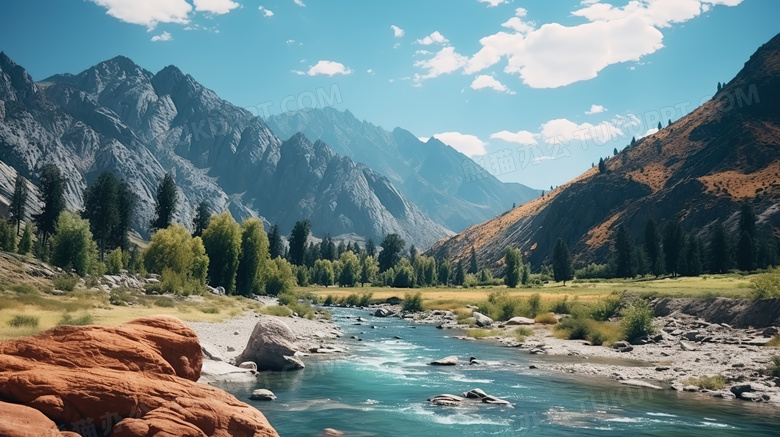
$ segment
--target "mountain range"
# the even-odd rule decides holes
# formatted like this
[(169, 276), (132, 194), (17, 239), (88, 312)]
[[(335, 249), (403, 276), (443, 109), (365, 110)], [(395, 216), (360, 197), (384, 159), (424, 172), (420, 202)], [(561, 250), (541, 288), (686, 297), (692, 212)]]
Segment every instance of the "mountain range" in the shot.
[(571, 249), (577, 264), (603, 263), (609, 260), (611, 237), (618, 226), (623, 225), (641, 242), (643, 229), (649, 217), (661, 223), (676, 218), (680, 219), (684, 228), (705, 240), (713, 223), (721, 222), (735, 234), (738, 227), (741, 207), (748, 203), (756, 214), (762, 241), (780, 236), (780, 35), (777, 35), (751, 56), (737, 76), (718, 90), (712, 99), (673, 124), (639, 140), (606, 161), (606, 172), (602, 173), (597, 166), (541, 197), (438, 243), (429, 250), (429, 254), (463, 260), (468, 258), (473, 247), (481, 264), (496, 271), (501, 270), (505, 246), (519, 247), (529, 262), (536, 268), (550, 262), (556, 239), (562, 238)]
[[(262, 216), (268, 224), (278, 224), (283, 232), (289, 232), (296, 221), (310, 218), (314, 235), (334, 234), (379, 239), (389, 233), (398, 233), (410, 243), (423, 248), (452, 233), (425, 214), (384, 176), (365, 165), (337, 153), (321, 141), (310, 142), (303, 134), (292, 135), (285, 141), (280, 140), (262, 119), (224, 100), (175, 67), (169, 65), (154, 75), (122, 55), (98, 64), (78, 74), (59, 74), (36, 83), (24, 68), (13, 62), (5, 53), (0, 53), (0, 203), (7, 203), (17, 171), (35, 184), (44, 163), (55, 163), (67, 177), (66, 200), (68, 208), (77, 210), (83, 206), (83, 189), (102, 171), (112, 171), (128, 182), (139, 201), (133, 229), (146, 238), (154, 210), (156, 186), (167, 171), (174, 175), (181, 199), (176, 220), (189, 225), (197, 203), (205, 199), (215, 212), (229, 210), (238, 220), (248, 216)], [(37, 208), (34, 189), (30, 207)]]
[(386, 177), (409, 199), (434, 220), (451, 230), (460, 231), (471, 225), (487, 220), (510, 209), (513, 204), (521, 204), (538, 197), (541, 191), (516, 183), (504, 183), (483, 169), (470, 158), (433, 137), (424, 142), (407, 130), (396, 128), (391, 132), (366, 121), (360, 121), (349, 111), (340, 111), (328, 106), (270, 116), (266, 121), (269, 127), (281, 138), (288, 138), (302, 131), (307, 137), (319, 139), (327, 143), (335, 152), (363, 163)]

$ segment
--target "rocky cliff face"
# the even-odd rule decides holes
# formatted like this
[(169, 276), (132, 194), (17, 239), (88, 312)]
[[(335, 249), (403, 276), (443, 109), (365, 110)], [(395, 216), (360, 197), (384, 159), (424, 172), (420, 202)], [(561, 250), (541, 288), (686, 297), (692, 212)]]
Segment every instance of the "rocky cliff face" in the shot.
[(328, 143), (334, 151), (364, 164), (386, 177), (409, 199), (435, 220), (450, 229), (457, 231), (488, 219), (509, 209), (513, 203), (520, 204), (539, 196), (539, 191), (519, 184), (505, 184), (486, 172), (480, 173), (479, 177), (473, 177), (477, 164), (466, 156), (434, 138), (424, 143), (408, 131), (397, 127), (391, 132), (365, 121), (360, 121), (349, 111), (342, 112), (332, 108), (321, 108), (272, 116), (266, 121), (272, 130), (283, 138), (288, 138), (299, 132)]
[(269, 437), (278, 435), (259, 411), (221, 390), (196, 382), (200, 374), (202, 359), (201, 347), (194, 332), (176, 318), (158, 317), (137, 320), (115, 328), (61, 326), (34, 337), (7, 341), (0, 344), (0, 395), (5, 402), (0, 403), (0, 413), (20, 414), (29, 419), (22, 427), (7, 429), (6, 423), (0, 424), (1, 435), (10, 437), (100, 435), (119, 437), (185, 436), (240, 436)]
[(708, 102), (668, 127), (640, 141), (606, 161), (608, 173), (600, 174), (598, 169), (591, 169), (576, 179), (537, 199), (482, 224), (474, 226), (454, 237), (440, 241), (428, 252), (438, 256), (467, 257), (473, 245), (482, 264), (500, 271), (504, 248), (509, 245), (520, 247), (535, 268), (550, 260), (555, 241), (560, 237), (566, 241), (578, 263), (606, 262), (609, 256), (611, 235), (619, 225), (625, 225), (640, 242), (647, 217), (663, 222), (679, 215), (686, 230), (694, 230), (702, 237), (707, 235), (709, 226), (718, 221), (724, 222), (728, 229), (737, 229), (740, 207), (747, 202), (757, 214), (762, 239), (777, 237), (780, 232), (780, 103), (780, 34), (758, 50), (745, 65), (742, 71)]
[[(197, 203), (206, 199), (215, 211), (230, 210), (237, 219), (259, 215), (288, 232), (296, 220), (311, 219), (315, 232), (338, 234), (351, 232), (363, 237), (380, 238), (387, 233), (398, 232), (409, 241), (425, 248), (448, 233), (402, 196), (387, 179), (333, 152), (323, 142), (309, 143), (303, 136), (283, 144), (260, 119), (225, 101), (171, 65), (154, 75), (121, 56), (101, 63), (76, 75), (56, 75), (38, 83), (4, 54), (0, 54), (0, 160), (35, 182), (41, 166), (49, 161), (57, 164), (69, 179), (66, 194), (69, 209), (78, 209), (83, 203), (82, 195), (84, 187), (101, 172), (108, 170), (127, 180), (138, 197), (139, 210), (133, 227), (144, 237), (153, 214), (156, 185), (166, 172), (174, 174), (180, 193), (179, 222), (191, 223)], [(11, 176), (0, 171), (1, 196)]]

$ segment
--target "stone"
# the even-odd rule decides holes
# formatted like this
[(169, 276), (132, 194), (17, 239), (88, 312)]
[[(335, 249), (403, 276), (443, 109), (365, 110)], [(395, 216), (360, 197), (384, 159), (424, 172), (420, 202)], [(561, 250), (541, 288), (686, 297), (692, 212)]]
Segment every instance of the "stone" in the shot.
[(247, 435), (269, 437), (278, 435), (259, 411), (220, 389), (195, 382), (200, 378), (203, 361), (203, 352), (195, 332), (177, 319), (170, 317), (154, 317), (136, 320), (117, 327), (79, 326), (59, 326), (34, 337), (4, 341), (0, 347), (0, 396), (3, 400), (34, 408), (56, 423), (71, 423), (90, 418), (99, 418), (107, 412), (117, 412), (120, 422), (103, 425), (99, 419), (95, 421), (97, 435), (120, 437), (231, 435)]
[(458, 358), (455, 356), (449, 356), (438, 360), (436, 360), (429, 363), (429, 365), (446, 366), (454, 366), (458, 364)]
[(277, 398), (274, 393), (269, 390), (265, 389), (256, 389), (251, 393), (250, 399), (255, 400), (260, 400), (267, 401), (276, 400)]
[(737, 396), (730, 391), (726, 390), (717, 390), (710, 393), (712, 397), (726, 399), (735, 399), (736, 397)]
[(535, 323), (536, 322), (532, 319), (523, 317), (514, 317), (510, 319), (504, 324), (509, 325), (534, 325)]
[(762, 333), (762, 336), (767, 337), (772, 337), (779, 334), (780, 330), (776, 327), (769, 327), (765, 329), (764, 329)]
[(474, 313), (473, 311), (473, 317), (475, 318), (475, 322), (477, 326), (482, 327), (487, 327), (492, 325), (494, 321), (489, 317), (479, 312), (475, 311)]
[(372, 314), (376, 317), (388, 317), (393, 314), (391, 311), (385, 308), (379, 308)]
[(487, 395), (481, 399), (483, 403), (498, 405), (510, 405), (512, 404), (508, 401), (489, 395)]
[(764, 400), (761, 394), (753, 392), (744, 392), (739, 395), (739, 399), (755, 402), (760, 402)]
[(201, 348), (204, 356), (209, 359), (215, 361), (225, 361), (225, 360), (220, 351), (214, 346), (206, 343), (202, 343)]
[(630, 344), (628, 342), (624, 341), (618, 341), (612, 344), (612, 348), (616, 349), (620, 349), (625, 348), (630, 346)]
[(654, 369), (657, 371), (665, 371), (670, 370), (670, 366), (658, 366)]
[(295, 345), (296, 337), (289, 327), (282, 322), (272, 317), (261, 317), (256, 324), (244, 351), (236, 358), (236, 362), (252, 361), (256, 363), (258, 370), (269, 370), (276, 371), (301, 369), (305, 367), (304, 363), (296, 356), (297, 350)]
[(251, 361), (246, 361), (241, 363), (240, 363), (238, 367), (242, 369), (248, 369), (246, 370), (256, 371), (258, 370), (257, 365), (255, 362)]
[(38, 410), (22, 405), (8, 403), (0, 401), (0, 436), (9, 437), (81, 437), (79, 434), (67, 431), (59, 431), (57, 425)]
[(340, 431), (330, 428), (324, 428), (322, 432), (322, 436), (325, 437), (339, 437), (344, 435), (344, 433)]
[(630, 386), (645, 388), (649, 388), (658, 390), (662, 390), (662, 387), (644, 381), (633, 379), (628, 379), (619, 381), (622, 384)]
[(446, 406), (455, 406), (460, 404), (464, 399), (461, 397), (449, 394), (442, 394), (429, 399), (427, 400), (435, 405)]
[(462, 397), (466, 398), (475, 399), (480, 399), (484, 398), (488, 396), (483, 390), (476, 388), (478, 389), (472, 389), (462, 394)]

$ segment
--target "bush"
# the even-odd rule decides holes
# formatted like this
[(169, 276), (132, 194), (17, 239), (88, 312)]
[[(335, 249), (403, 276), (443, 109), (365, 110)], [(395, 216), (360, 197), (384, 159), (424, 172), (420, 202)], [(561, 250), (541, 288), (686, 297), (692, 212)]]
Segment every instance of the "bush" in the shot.
[(93, 271), (97, 264), (97, 246), (90, 231), (89, 222), (69, 212), (63, 212), (58, 219), (54, 234), (51, 238), (51, 260), (53, 264), (66, 270), (74, 269), (81, 277)]
[(466, 332), (468, 337), (477, 338), (484, 338), (493, 337), (497, 335), (497, 331), (492, 329), (474, 328), (476, 329), (470, 329)]
[(331, 306), (334, 304), (335, 300), (334, 296), (332, 295), (327, 295), (323, 303), (324, 306)]
[(38, 327), (39, 323), (39, 318), (34, 316), (16, 315), (9, 322), (8, 320), (8, 325), (12, 327)]
[(780, 378), (780, 356), (773, 356), (771, 360), (770, 365), (769, 371), (770, 375), (776, 378)]
[(358, 302), (358, 306), (364, 307), (368, 306), (370, 303), (373, 293), (367, 291), (362, 293)]
[(273, 306), (266, 306), (262, 307), (259, 311), (263, 314), (277, 316), (286, 317), (291, 315), (293, 311), (286, 307), (282, 306), (275, 305)]
[(756, 299), (768, 299), (780, 297), (780, 268), (774, 268), (766, 273), (760, 274), (751, 280), (754, 289), (753, 296)]
[(269, 263), (269, 272), (266, 280), (265, 289), (266, 294), (274, 296), (288, 292), (290, 292), (295, 285), (295, 280), (290, 263), (280, 257), (278, 257)]
[(77, 318), (75, 318), (69, 314), (64, 314), (60, 319), (57, 325), (82, 326), (89, 325), (93, 324), (93, 318), (91, 315), (87, 314)]
[(571, 306), (568, 300), (568, 294), (560, 301), (558, 301), (552, 306), (551, 311), (558, 314), (570, 314), (571, 310)]
[(653, 314), (648, 304), (643, 300), (637, 299), (628, 307), (624, 310), (621, 325), (623, 332), (624, 340), (633, 341), (641, 337), (652, 335), (655, 331), (653, 324)]
[(610, 278), (612, 275), (610, 268), (607, 264), (597, 264), (593, 263), (583, 268), (575, 271), (575, 278), (580, 280), (585, 279), (593, 279), (604, 278), (602, 279)]
[(220, 313), (220, 309), (218, 307), (214, 306), (210, 306), (206, 307), (202, 307), (198, 309), (205, 314), (218, 314)]
[(79, 281), (79, 277), (68, 275), (58, 275), (53, 278), (52, 281), (54, 288), (60, 290), (69, 292), (74, 290)]
[(575, 340), (587, 340), (594, 330), (593, 321), (584, 317), (573, 317), (562, 318), (555, 328), (555, 331), (559, 333), (564, 338)]
[(535, 293), (528, 297), (528, 307), (531, 317), (535, 317), (539, 313), (541, 309), (541, 296), (539, 293)]
[(105, 262), (107, 274), (114, 275), (118, 275), (122, 269), (124, 269), (124, 259), (123, 253), (121, 248), (117, 248), (110, 252)]
[(402, 311), (407, 312), (420, 312), (424, 310), (423, 305), (423, 300), (421, 291), (413, 294), (411, 293), (406, 293), (402, 305)]
[(534, 319), (536, 323), (553, 325), (558, 323), (557, 319), (553, 313), (545, 313), (537, 315)]
[(392, 287), (397, 288), (410, 288), (414, 287), (415, 283), (414, 271), (408, 259), (404, 258), (394, 267), (395, 275), (393, 280)]
[(176, 272), (170, 269), (163, 270), (161, 277), (161, 281), (159, 285), (159, 292), (163, 293), (167, 293), (185, 296), (194, 295), (199, 295), (205, 293), (205, 286), (199, 281), (192, 279), (190, 275)]
[(598, 321), (605, 321), (613, 317), (616, 313), (621, 301), (623, 293), (619, 292), (613, 292), (611, 295), (605, 298), (601, 299), (591, 307), (590, 313), (590, 317)]
[(174, 308), (175, 306), (175, 301), (172, 299), (168, 297), (159, 297), (154, 301), (154, 305), (159, 307), (166, 308)]
[(505, 250), (505, 266), (504, 278), (506, 285), (510, 288), (514, 288), (521, 282), (522, 276), (521, 267), (522, 269), (522, 257), (519, 250), (508, 246)]

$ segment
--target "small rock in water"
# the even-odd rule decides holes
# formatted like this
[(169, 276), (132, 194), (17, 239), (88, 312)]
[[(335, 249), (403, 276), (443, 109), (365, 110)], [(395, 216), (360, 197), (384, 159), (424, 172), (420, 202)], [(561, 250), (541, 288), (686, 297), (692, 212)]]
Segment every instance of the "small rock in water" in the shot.
[(466, 398), (476, 399), (480, 399), (484, 398), (488, 396), (483, 390), (476, 388), (478, 389), (472, 389), (468, 391), (463, 393), (462, 396)]
[(430, 365), (449, 366), (454, 366), (458, 364), (458, 358), (455, 356), (449, 356), (429, 363)]
[(276, 400), (277, 398), (274, 393), (269, 390), (265, 389), (257, 389), (252, 392), (250, 399), (255, 400), (263, 400), (265, 401)]
[(512, 404), (508, 401), (489, 395), (487, 395), (481, 399), (483, 403), (498, 405), (510, 405)]
[(323, 430), (321, 435), (325, 437), (337, 437), (342, 436), (345, 434), (342, 432), (331, 428), (327, 428)]
[(241, 363), (240, 363), (238, 367), (244, 369), (255, 371), (257, 371), (257, 364), (254, 362), (250, 361), (246, 361)]
[(464, 399), (461, 397), (449, 394), (443, 394), (427, 400), (435, 405), (448, 406), (455, 406), (460, 404)]

